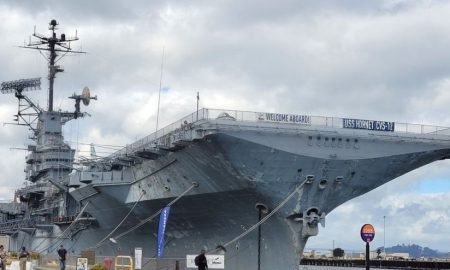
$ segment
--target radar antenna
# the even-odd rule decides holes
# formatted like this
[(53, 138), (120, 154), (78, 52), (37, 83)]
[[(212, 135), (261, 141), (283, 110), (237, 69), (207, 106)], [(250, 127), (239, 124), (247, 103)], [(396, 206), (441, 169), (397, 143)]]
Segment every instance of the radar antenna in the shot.
[(1, 85), (1, 91), (3, 94), (10, 93), (15, 93), (17, 97), (17, 95), (21, 95), (22, 92), (26, 90), (28, 91), (35, 90), (40, 90), (41, 80), (41, 78), (33, 78), (29, 79), (24, 79), (12, 81), (4, 82)]
[[(53, 96), (54, 80), (58, 72), (62, 72), (65, 70), (60, 66), (54, 64), (58, 61), (68, 53), (84, 53), (86, 52), (72, 50), (70, 46), (72, 41), (76, 41), (79, 39), (76, 33), (74, 37), (68, 37), (67, 38), (65, 34), (61, 34), (58, 38), (55, 31), (58, 24), (54, 19), (50, 21), (48, 29), (51, 31), (51, 36), (47, 37), (34, 31), (33, 36), (39, 40), (35, 41), (31, 41), (26, 45), (19, 47), (30, 49), (35, 49), (41, 51), (48, 51), (47, 61), (49, 62), (48, 69), (49, 90), (48, 99), (48, 111), (53, 111)], [(57, 59), (59, 55), (58, 53), (61, 53), (61, 56)]]
[(24, 92), (34, 90), (40, 90), (41, 82), (41, 78), (31, 78), (29, 79), (24, 79), (12, 81), (5, 82), (1, 83), (1, 88), (0, 90), (3, 94), (12, 93), (19, 99), (18, 112), (13, 120), (18, 123), (5, 123), (8, 124), (12, 124), (29, 126), (32, 130), (36, 132), (36, 130), (33, 124), (36, 123), (38, 116), (43, 110), (35, 104), (31, 99), (21, 93)]
[(82, 101), (85, 106), (88, 106), (90, 102), (91, 99), (97, 100), (97, 96), (95, 96), (91, 97), (90, 93), (90, 89), (88, 87), (84, 87), (81, 95), (76, 95), (75, 93), (70, 97), (68, 98), (75, 99), (75, 109), (74, 116), (75, 120), (81, 113), (80, 112), (80, 101)]

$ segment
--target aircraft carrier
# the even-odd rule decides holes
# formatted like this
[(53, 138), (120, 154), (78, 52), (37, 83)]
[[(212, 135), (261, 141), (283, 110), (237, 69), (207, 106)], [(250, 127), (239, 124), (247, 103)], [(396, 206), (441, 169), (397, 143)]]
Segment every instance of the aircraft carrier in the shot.
[[(55, 75), (64, 70), (54, 62), (58, 57), (68, 53), (84, 53), (71, 49), (69, 43), (79, 39), (56, 34), (57, 21), (53, 20), (49, 23), (50, 37), (33, 33), (37, 41), (31, 42), (24, 48), (45, 51), (48, 57), (49, 79), (48, 109), (41, 108), (25, 95), (26, 91), (40, 88), (40, 78), (11, 81), (1, 83), (1, 93), (13, 93), (20, 103), (14, 123), (29, 126), (32, 142), (25, 160), (25, 179), (31, 184), (16, 191), (14, 202), (0, 205), (1, 216), (0, 233), (9, 235), (12, 241), (10, 249), (18, 249), (22, 244), (38, 252), (53, 252), (62, 243), (73, 256), (84, 250), (95, 250), (96, 255), (132, 254), (135, 247), (142, 247), (144, 257), (183, 257), (205, 249), (211, 254), (224, 254), (226, 269), (256, 269), (259, 264), (264, 269), (298, 269), (302, 251), (309, 237), (317, 235), (319, 224), (325, 225), (325, 216), (338, 206), (408, 172), (437, 160), (447, 159), (450, 154), (450, 130), (444, 127), (391, 122), (387, 121), (314, 116), (305, 114), (268, 113), (202, 108), (106, 157), (75, 160), (75, 151), (64, 140), (61, 127), (67, 122), (87, 115), (80, 110), (81, 104), (88, 105), (93, 98), (88, 88), (70, 97), (75, 103), (75, 111), (62, 111), (53, 109), (53, 88)], [(170, 206), (163, 232), (165, 239), (161, 241), (160, 214)], [(164, 254), (158, 249), (164, 246)]]

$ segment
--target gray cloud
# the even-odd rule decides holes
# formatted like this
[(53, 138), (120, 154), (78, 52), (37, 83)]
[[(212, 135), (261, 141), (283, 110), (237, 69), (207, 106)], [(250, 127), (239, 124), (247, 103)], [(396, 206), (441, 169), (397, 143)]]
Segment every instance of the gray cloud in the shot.
[(430, 247), (445, 252), (448, 246), (442, 235), (450, 229), (448, 201), (450, 197), (448, 190), (437, 193), (421, 193), (419, 186), (422, 179), (443, 179), (450, 171), (447, 161), (435, 163), (409, 173), (370, 192), (340, 206), (326, 217), (326, 227), (321, 229), (319, 235), (310, 239), (307, 245), (307, 249), (327, 248), (331, 249), (332, 241), (335, 240), (335, 245), (349, 251), (353, 250), (362, 251), (365, 246), (359, 236), (361, 225), (369, 223), (375, 226), (376, 235), (371, 247), (382, 247), (386, 238), (386, 247), (398, 244), (417, 244)]

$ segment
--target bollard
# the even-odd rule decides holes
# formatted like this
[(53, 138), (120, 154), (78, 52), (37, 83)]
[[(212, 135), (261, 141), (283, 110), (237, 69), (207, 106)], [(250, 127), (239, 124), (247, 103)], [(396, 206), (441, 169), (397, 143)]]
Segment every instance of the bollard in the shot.
[(179, 262), (177, 259), (175, 265), (175, 270), (180, 270), (179, 263)]
[(111, 266), (113, 261), (112, 258), (108, 257), (105, 257), (103, 261), (104, 264), (107, 270), (111, 270)]

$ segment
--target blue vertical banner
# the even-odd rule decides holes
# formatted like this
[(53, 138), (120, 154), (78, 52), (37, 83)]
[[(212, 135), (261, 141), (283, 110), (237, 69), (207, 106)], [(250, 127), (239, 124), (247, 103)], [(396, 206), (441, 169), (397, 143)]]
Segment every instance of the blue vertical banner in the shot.
[(169, 215), (170, 209), (170, 207), (164, 207), (160, 215), (159, 227), (158, 231), (157, 244), (157, 255), (158, 257), (162, 257), (164, 252), (164, 236), (167, 223)]

